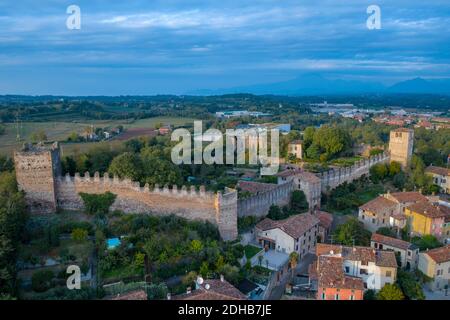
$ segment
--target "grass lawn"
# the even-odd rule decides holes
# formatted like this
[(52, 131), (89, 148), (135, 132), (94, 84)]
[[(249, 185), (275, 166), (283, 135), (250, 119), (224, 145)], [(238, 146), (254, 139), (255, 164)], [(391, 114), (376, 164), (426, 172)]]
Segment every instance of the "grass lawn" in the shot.
[(253, 257), (259, 252), (263, 249), (260, 248), (252, 245), (247, 245), (244, 247), (244, 251), (247, 259), (251, 259)]
[(364, 158), (356, 156), (354, 157), (345, 157), (336, 159), (331, 161), (330, 164), (344, 167), (351, 166), (356, 162)]

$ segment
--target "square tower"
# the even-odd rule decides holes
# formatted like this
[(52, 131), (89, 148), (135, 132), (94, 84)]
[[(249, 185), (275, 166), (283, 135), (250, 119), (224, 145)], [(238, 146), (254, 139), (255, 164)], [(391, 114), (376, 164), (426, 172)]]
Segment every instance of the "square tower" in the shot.
[(42, 144), (32, 145), (25, 144), (22, 150), (14, 152), (15, 172), (19, 190), (24, 191), (26, 201), (31, 213), (53, 213), (57, 210), (56, 191), (56, 178), (61, 175), (61, 171), (60, 152), (58, 142), (49, 147)]
[(407, 167), (411, 160), (413, 150), (414, 134), (414, 130), (405, 128), (398, 128), (390, 132), (389, 148), (390, 154), (390, 160), (400, 163), (403, 168)]

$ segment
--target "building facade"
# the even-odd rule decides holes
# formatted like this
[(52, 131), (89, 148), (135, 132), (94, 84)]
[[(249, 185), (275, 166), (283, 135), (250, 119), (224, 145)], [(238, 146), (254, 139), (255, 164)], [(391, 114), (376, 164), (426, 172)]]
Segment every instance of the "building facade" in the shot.
[(438, 186), (440, 187), (441, 192), (448, 194), (450, 194), (450, 169), (444, 168), (442, 167), (430, 166), (426, 168), (425, 173), (433, 178), (433, 183)]
[(295, 215), (283, 220), (275, 221), (267, 218), (259, 222), (255, 227), (255, 234), (256, 240), (261, 246), (267, 250), (270, 249), (289, 254), (293, 252), (298, 253), (300, 258), (311, 252), (314, 252), (317, 240), (319, 225), (319, 219), (313, 215), (306, 213), (305, 214)]
[(289, 155), (293, 155), (296, 159), (303, 159), (303, 142), (299, 140), (297, 140), (290, 142), (288, 145), (288, 153)]
[(437, 290), (444, 290), (449, 289), (450, 283), (450, 245), (434, 249), (419, 253), (419, 264), (418, 266), (419, 270), (432, 279), (432, 281), (426, 284), (430, 290), (434, 291)]
[(417, 268), (419, 256), (419, 249), (414, 245), (406, 241), (374, 233), (371, 238), (371, 247), (379, 250), (383, 250), (394, 251), (398, 257), (400, 262), (400, 266), (408, 270), (413, 270)]

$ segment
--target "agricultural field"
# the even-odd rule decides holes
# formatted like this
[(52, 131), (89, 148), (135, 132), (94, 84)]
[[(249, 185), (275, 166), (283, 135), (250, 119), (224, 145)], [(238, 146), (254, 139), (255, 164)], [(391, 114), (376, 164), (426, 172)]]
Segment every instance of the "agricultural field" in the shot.
[[(56, 141), (65, 141), (72, 132), (82, 133), (85, 128), (90, 126), (106, 128), (111, 127), (116, 127), (120, 125), (127, 129), (131, 129), (145, 133), (148, 130), (158, 125), (167, 125), (178, 126), (192, 124), (195, 119), (175, 117), (156, 117), (152, 118), (142, 119), (136, 120), (132, 119), (126, 120), (99, 120), (89, 121), (85, 120), (63, 121), (39, 122), (23, 122), (18, 125), (14, 123), (4, 123), (5, 131), (0, 137), (0, 155), (12, 155), (13, 151), (21, 146), (25, 142), (30, 142), (32, 133), (44, 131), (49, 142)], [(63, 144), (64, 151), (68, 154), (78, 151), (85, 151), (94, 145), (99, 142), (88, 142), (86, 143), (67, 143)], [(20, 135), (20, 140), (17, 139), (18, 132)], [(112, 141), (109, 143), (117, 143), (117, 141)], [(130, 134), (130, 138), (134, 136)]]

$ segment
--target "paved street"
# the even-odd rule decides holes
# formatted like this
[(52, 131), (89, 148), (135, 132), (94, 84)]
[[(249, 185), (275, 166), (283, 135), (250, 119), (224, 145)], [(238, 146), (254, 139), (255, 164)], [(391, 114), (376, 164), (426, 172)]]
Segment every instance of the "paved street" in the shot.
[[(285, 288), (291, 277), (292, 273), (293, 272), (288, 272), (283, 275), (283, 277), (278, 285), (273, 288), (269, 296), (269, 300), (279, 300), (285, 292)], [(315, 257), (315, 255), (311, 254), (307, 254), (298, 264), (296, 269), (295, 274), (303, 274), (307, 273), (309, 265), (314, 261)]]

